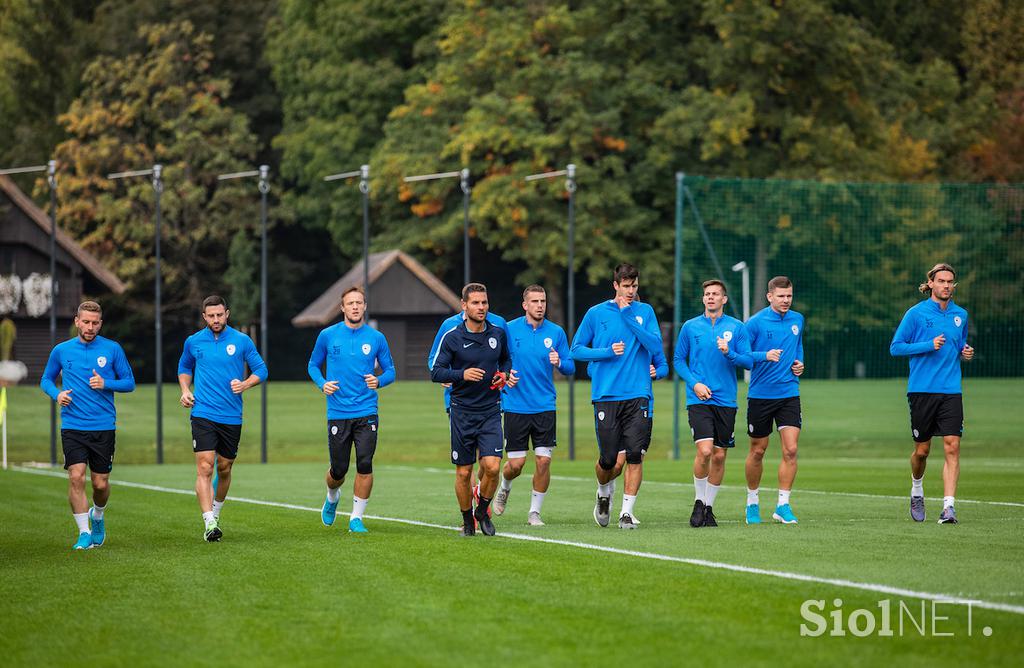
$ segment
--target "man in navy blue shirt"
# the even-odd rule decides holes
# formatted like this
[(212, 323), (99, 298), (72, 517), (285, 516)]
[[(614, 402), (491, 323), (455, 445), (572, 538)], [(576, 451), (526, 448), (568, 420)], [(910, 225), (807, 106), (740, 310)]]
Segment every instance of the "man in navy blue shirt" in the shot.
[[(475, 535), (475, 519), (484, 535), (493, 536), (496, 532), (487, 511), (496, 489), (503, 445), (500, 392), (504, 386), (514, 387), (518, 379), (512, 369), (505, 331), (487, 321), (488, 301), (486, 286), (472, 282), (463, 288), (462, 303), (466, 317), (464, 321), (443, 335), (431, 368), (432, 382), (451, 384), (451, 403), (449, 413), (451, 433), (452, 461), (456, 468), (455, 490), (463, 520), (462, 536)], [(479, 503), (474, 512), (471, 479), (473, 465), (480, 456), (480, 480)]]
[[(330, 465), (326, 474), (327, 496), (322, 511), (322, 523), (330, 527), (335, 521), (341, 486), (349, 469), (353, 443), (355, 447), (357, 473), (353, 488), (353, 507), (349, 522), (349, 532), (367, 533), (363, 519), (373, 485), (372, 462), (377, 443), (379, 425), (377, 390), (391, 384), (397, 375), (385, 336), (363, 322), (366, 307), (363, 288), (351, 287), (342, 294), (343, 321), (320, 331), (307, 366), (309, 376), (327, 398), (328, 438)], [(378, 364), (382, 371), (380, 377), (374, 373)], [(321, 371), (326, 361), (326, 375)]]
[(550, 466), (553, 450), (556, 445), (556, 394), (553, 376), (554, 368), (567, 377), (575, 372), (575, 365), (570, 355), (566, 334), (560, 326), (546, 319), (546, 290), (537, 284), (526, 287), (523, 294), (523, 307), (525, 315), (508, 323), (507, 327), (512, 363), (520, 379), (516, 386), (507, 390), (503, 401), (506, 461), (502, 473), (499, 488), (493, 504), (495, 515), (503, 514), (512, 486), (512, 481), (521, 475), (532, 439), (536, 463), (527, 523), (532, 526), (544, 526), (540, 513), (550, 482)]
[(923, 478), (933, 436), (942, 436), (945, 456), (943, 471), (944, 496), (943, 509), (938, 520), (939, 524), (956, 524), (955, 496), (959, 473), (959, 455), (963, 424), (963, 407), (960, 362), (973, 360), (974, 350), (968, 343), (968, 312), (952, 300), (956, 284), (956, 273), (948, 263), (938, 263), (927, 274), (927, 281), (919, 286), (919, 290), (928, 297), (907, 311), (894, 335), (890, 347), (892, 356), (909, 356), (908, 401), (915, 449), (911, 457), (912, 485), (909, 513), (914, 521), (923, 522), (926, 518), (924, 501)]
[(796, 524), (797, 520), (790, 506), (790, 495), (797, 471), (797, 447), (802, 424), (802, 415), (799, 391), (799, 378), (804, 371), (803, 334), (805, 323), (802, 314), (792, 310), (793, 286), (789, 278), (780, 275), (769, 281), (767, 294), (768, 306), (753, 316), (746, 324), (754, 364), (749, 385), (747, 422), (750, 448), (745, 467), (747, 483), (746, 524), (760, 524), (759, 485), (763, 472), (763, 460), (774, 422), (779, 432), (782, 449), (782, 456), (778, 471), (779, 489), (777, 505), (772, 518), (786, 524)]
[[(228, 325), (229, 310), (223, 298), (212, 294), (202, 302), (202, 315), (207, 327), (186, 338), (178, 367), (181, 406), (191, 409), (191, 426), (197, 470), (196, 493), (204, 520), (204, 539), (209, 542), (219, 541), (223, 534), (219, 526), (219, 516), (231, 482), (231, 470), (238, 451), (242, 424), (242, 393), (267, 379), (267, 369), (251, 338)], [(213, 470), (217, 468), (218, 482), (215, 492), (212, 484)], [(189, 389), (195, 377), (195, 392)], [(250, 371), (249, 375), (244, 374), (247, 365)]]
[(588, 372), (592, 379), (591, 390), (599, 455), (595, 468), (598, 486), (593, 514), (596, 523), (603, 528), (609, 524), (619, 450), (625, 450), (625, 483), (618, 526), (622, 529), (636, 529), (639, 525), (635, 517), (634, 506), (643, 476), (642, 462), (650, 443), (652, 423), (650, 404), (653, 359), (662, 349), (661, 332), (652, 306), (638, 300), (639, 271), (631, 264), (621, 262), (613, 271), (614, 298), (590, 307), (572, 341), (571, 352), (575, 360), (588, 362)]
[(696, 448), (693, 472), (695, 491), (695, 500), (690, 519), (691, 527), (716, 527), (717, 522), (713, 512), (713, 506), (724, 476), (726, 453), (735, 445), (734, 428), (737, 409), (737, 367), (748, 369), (752, 366), (749, 343), (743, 322), (724, 314), (723, 309), (728, 300), (724, 283), (716, 278), (703, 283), (704, 313), (687, 321), (681, 328), (674, 356), (674, 369), (686, 382), (688, 418)]
[[(61, 407), (61, 437), (66, 469), (69, 476), (69, 501), (79, 534), (73, 549), (87, 549), (103, 545), (106, 536), (104, 512), (110, 495), (109, 480), (115, 449), (116, 412), (114, 402), (114, 392), (131, 392), (136, 388), (132, 370), (120, 345), (98, 334), (102, 325), (101, 305), (93, 301), (85, 301), (79, 307), (74, 321), (79, 333), (76, 337), (57, 345), (51, 352), (40, 382), (41, 389)], [(87, 464), (90, 470), (93, 493), (93, 507), (89, 510), (85, 487), (85, 473)], [(55, 384), (59, 373), (62, 378), (61, 388)]]

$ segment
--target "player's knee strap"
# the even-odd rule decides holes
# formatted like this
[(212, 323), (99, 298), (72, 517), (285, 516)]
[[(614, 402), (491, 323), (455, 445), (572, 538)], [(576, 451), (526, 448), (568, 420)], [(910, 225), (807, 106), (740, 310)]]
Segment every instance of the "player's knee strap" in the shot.
[(598, 464), (602, 470), (609, 471), (614, 469), (616, 464), (616, 456), (614, 455), (609, 456), (602, 452), (599, 458)]
[(341, 462), (331, 462), (330, 474), (333, 479), (337, 481), (343, 481), (348, 471), (350, 466), (348, 461)]
[(643, 458), (646, 450), (637, 450), (633, 451), (626, 451), (626, 462), (630, 464), (639, 464), (643, 462)]
[(358, 473), (361, 474), (367, 475), (372, 473), (372, 468), (373, 450), (369, 450), (362, 452), (357, 447), (356, 458), (356, 468)]
[(536, 457), (543, 457), (552, 458), (553, 454), (553, 448), (541, 446), (541, 447), (534, 447), (534, 453)]

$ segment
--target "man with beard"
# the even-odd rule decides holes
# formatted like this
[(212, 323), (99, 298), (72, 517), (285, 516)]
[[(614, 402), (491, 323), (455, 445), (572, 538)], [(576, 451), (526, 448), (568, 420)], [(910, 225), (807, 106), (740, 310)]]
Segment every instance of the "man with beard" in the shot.
[[(451, 434), (452, 462), (456, 467), (455, 490), (463, 521), (462, 536), (474, 536), (476, 522), (485, 536), (493, 536), (495, 532), (488, 510), (496, 488), (503, 446), (500, 391), (504, 386), (514, 387), (518, 379), (511, 367), (511, 361), (504, 329), (487, 321), (489, 305), (486, 286), (472, 282), (463, 288), (462, 305), (466, 316), (464, 321), (443, 335), (431, 365), (431, 380), (437, 383), (451, 383), (451, 404), (449, 413)], [(480, 460), (479, 502), (474, 512), (471, 479), (474, 461)]]
[[(69, 476), (69, 501), (79, 534), (73, 550), (88, 549), (103, 545), (106, 537), (104, 512), (110, 495), (109, 482), (115, 448), (116, 411), (113, 392), (132, 392), (136, 387), (131, 368), (120, 345), (98, 334), (102, 325), (101, 305), (93, 301), (85, 301), (79, 307), (74, 321), (79, 335), (54, 347), (50, 355), (40, 382), (41, 389), (61, 406), (61, 437), (66, 469)], [(85, 473), (87, 464), (90, 470), (93, 493), (93, 507), (89, 509), (85, 489)], [(55, 384), (59, 373), (62, 378), (60, 389)]]
[[(231, 470), (237, 455), (241, 432), (243, 410), (242, 393), (267, 379), (267, 369), (252, 340), (245, 334), (228, 326), (229, 311), (224, 299), (213, 294), (202, 302), (202, 315), (207, 327), (185, 339), (178, 367), (181, 406), (191, 409), (191, 424), (197, 471), (196, 492), (204, 523), (204, 539), (209, 542), (219, 541), (223, 534), (219, 526), (219, 517), (231, 483)], [(214, 493), (212, 478), (215, 466), (218, 474), (218, 484)], [(189, 389), (195, 377), (195, 392)], [(247, 365), (250, 371), (249, 375), (244, 374)]]

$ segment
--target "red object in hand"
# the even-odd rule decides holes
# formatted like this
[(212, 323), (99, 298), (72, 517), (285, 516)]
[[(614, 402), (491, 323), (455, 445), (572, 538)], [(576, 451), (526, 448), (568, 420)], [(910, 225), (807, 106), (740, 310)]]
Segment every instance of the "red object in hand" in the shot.
[(497, 371), (492, 379), (490, 387), (491, 390), (501, 389), (506, 383), (507, 379), (507, 375), (505, 372)]

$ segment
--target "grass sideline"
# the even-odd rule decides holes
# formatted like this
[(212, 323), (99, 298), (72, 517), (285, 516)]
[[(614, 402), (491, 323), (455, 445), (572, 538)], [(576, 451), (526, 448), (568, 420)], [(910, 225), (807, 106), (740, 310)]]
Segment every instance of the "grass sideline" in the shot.
[[(1024, 614), (975, 608), (939, 604), (938, 637), (905, 624), (903, 637), (800, 637), (800, 605), (809, 598), (826, 601), (825, 616), (841, 601), (845, 617), (858, 608), (878, 612), (879, 601), (902, 602), (919, 617), (921, 600), (889, 593), (725, 569), (713, 564), (734, 565), (1024, 607), (1024, 574), (1019, 556), (1024, 510), (1019, 419), (1005, 410), (1024, 399), (1019, 381), (969, 379), (965, 395), (967, 421), (958, 509), (963, 524), (938, 527), (941, 455), (933, 458), (926, 480), (929, 522), (915, 525), (907, 516), (909, 438), (902, 381), (808, 381), (803, 387), (805, 424), (794, 504), (801, 526), (743, 526), (743, 440), (731, 457), (716, 510), (722, 526), (715, 530), (689, 530), (691, 445), (684, 444), (682, 461), (670, 461), (671, 384), (658, 383), (654, 446), (636, 509), (643, 526), (632, 533), (593, 524), (593, 442), (586, 385), (578, 388), (577, 461), (569, 462), (559, 447), (542, 529), (525, 527), (529, 478), (517, 480), (507, 514), (496, 521), (498, 531), (565, 542), (560, 545), (505, 537), (465, 540), (442, 528), (368, 518), (368, 537), (322, 527), (316, 512), (323, 500), (323, 400), (309, 384), (271, 385), (271, 464), (258, 465), (258, 392), (250, 393), (242, 453), (223, 518), (227, 539), (219, 545), (202, 544), (190, 448), (170, 444), (187, 437), (187, 420), (168, 403), (168, 465), (126, 465), (152, 458), (151, 386), (119, 399), (121, 426), (108, 521), (109, 541), (102, 549), (75, 554), (62, 471), (51, 477), (10, 470), (0, 474), (0, 612), (4, 665), (70, 665), (86, 654), (108, 665), (319, 665), (340, 660), (368, 665), (430, 665), (483, 661), (509, 665), (676, 664), (696, 659), (707, 665), (786, 664), (1016, 665), (1024, 649)], [(445, 422), (436, 388), (425, 383), (400, 383), (382, 392), (382, 429), (370, 515), (453, 527), (457, 522)], [(22, 387), (12, 393), (10, 437), (19, 461), (47, 458), (47, 400), (36, 388)], [(769, 515), (778, 449), (773, 436), (762, 494), (762, 515)], [(692, 561), (684, 563), (565, 544), (574, 543)], [(180, 493), (125, 486), (117, 481), (157, 486)], [(350, 509), (351, 483), (346, 482), (341, 510)]]

